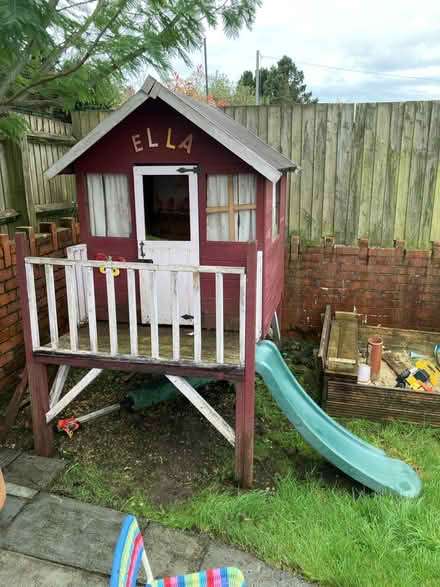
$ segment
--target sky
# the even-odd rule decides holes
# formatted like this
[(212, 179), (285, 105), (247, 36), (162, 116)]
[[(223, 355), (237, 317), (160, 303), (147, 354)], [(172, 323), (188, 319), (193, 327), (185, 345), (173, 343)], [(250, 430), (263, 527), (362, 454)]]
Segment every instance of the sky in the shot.
[[(255, 70), (256, 50), (260, 50), (262, 56), (261, 67), (269, 67), (284, 55), (290, 56), (300, 69), (304, 71), (307, 88), (321, 102), (374, 102), (440, 99), (440, 0), (419, 0), (415, 2), (407, 0), (311, 0), (302, 3), (289, 0), (263, 0), (263, 5), (259, 10), (252, 30), (243, 29), (236, 40), (227, 39), (220, 28), (207, 32), (208, 64), (209, 74), (224, 73), (235, 83), (245, 69)], [(189, 70), (177, 61), (174, 69), (182, 75), (189, 75)], [(202, 51), (191, 55), (194, 65), (203, 63)], [(365, 72), (376, 72), (389, 74), (347, 72), (332, 67)]]

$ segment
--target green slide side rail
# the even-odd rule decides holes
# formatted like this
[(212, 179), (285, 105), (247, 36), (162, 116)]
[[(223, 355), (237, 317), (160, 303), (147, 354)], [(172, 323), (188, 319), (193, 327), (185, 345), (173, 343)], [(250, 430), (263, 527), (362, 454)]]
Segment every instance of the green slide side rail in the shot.
[(404, 462), (387, 456), (384, 452), (361, 440), (331, 418), (309, 397), (287, 366), (276, 346), (271, 341), (264, 341), (256, 344), (256, 370), (263, 378), (266, 385), (281, 409), (304, 439), (327, 460), (358, 482), (378, 492), (391, 491), (399, 495), (412, 498), (418, 496), (422, 489), (421, 481), (416, 472)]

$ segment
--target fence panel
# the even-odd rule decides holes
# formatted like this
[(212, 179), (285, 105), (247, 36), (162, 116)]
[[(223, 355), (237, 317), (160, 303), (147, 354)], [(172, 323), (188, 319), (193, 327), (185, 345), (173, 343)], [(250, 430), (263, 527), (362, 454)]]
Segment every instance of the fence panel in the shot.
[(226, 113), (245, 125), (302, 167), (302, 176), (291, 176), (288, 183), (289, 215), (289, 232), (300, 235), (305, 242), (316, 243), (324, 236), (334, 236), (338, 244), (353, 244), (360, 238), (368, 238), (371, 246), (391, 246), (394, 240), (405, 240), (407, 248), (427, 247), (431, 240), (440, 240), (440, 101), (424, 101), (420, 102), (349, 104), (322, 104), (282, 106), (237, 106), (225, 108)]
[(21, 138), (19, 144), (5, 139), (0, 140), (0, 232), (8, 232), (11, 238), (17, 225), (30, 225), (37, 231), (39, 222), (53, 220), (55, 215), (71, 215), (76, 205), (75, 181), (73, 176), (60, 176), (48, 181), (44, 176), (44, 171), (60, 158), (77, 141), (72, 135), (72, 125), (61, 121), (40, 116), (25, 114), (22, 115), (28, 126), (27, 134)]

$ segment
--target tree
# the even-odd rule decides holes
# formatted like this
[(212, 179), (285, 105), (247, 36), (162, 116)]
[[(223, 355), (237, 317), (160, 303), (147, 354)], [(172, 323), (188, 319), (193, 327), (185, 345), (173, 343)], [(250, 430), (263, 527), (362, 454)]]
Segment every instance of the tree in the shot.
[(214, 75), (209, 76), (208, 83), (208, 96), (206, 96), (205, 77), (204, 71), (202, 65), (198, 65), (187, 79), (181, 77), (178, 73), (174, 73), (172, 77), (167, 83), (168, 87), (174, 91), (181, 93), (194, 99), (220, 108), (232, 105), (255, 104), (255, 93), (252, 94), (251, 90), (245, 86), (239, 87), (232, 82), (227, 75), (217, 71)]
[(117, 102), (119, 92), (112, 90), (124, 87), (129, 79), (149, 66), (161, 72), (170, 72), (170, 59), (178, 57), (188, 64), (190, 53), (201, 46), (206, 26), (215, 27), (221, 20), (226, 35), (234, 37), (244, 25), (250, 27), (254, 20), (257, 7), (261, 5), (261, 0), (0, 0), (0, 130), (10, 135), (13, 127), (17, 130), (16, 121), (9, 111), (15, 107), (37, 108), (49, 105), (61, 106), (67, 111), (79, 102), (94, 104), (110, 99)]
[(240, 86), (231, 81), (228, 76), (217, 71), (214, 75), (209, 77), (209, 92), (217, 106), (221, 106), (255, 104), (255, 93), (252, 93), (250, 89), (245, 86)]
[[(287, 56), (283, 56), (278, 62), (276, 66), (272, 66), (270, 69), (264, 68), (260, 68), (260, 95), (265, 103), (274, 104), (299, 103), (312, 103), (317, 102), (317, 99), (312, 99), (312, 92), (307, 92), (303, 71), (298, 69), (292, 59)], [(255, 94), (256, 88), (256, 82), (254, 74), (250, 71), (244, 71), (237, 85), (251, 88)]]

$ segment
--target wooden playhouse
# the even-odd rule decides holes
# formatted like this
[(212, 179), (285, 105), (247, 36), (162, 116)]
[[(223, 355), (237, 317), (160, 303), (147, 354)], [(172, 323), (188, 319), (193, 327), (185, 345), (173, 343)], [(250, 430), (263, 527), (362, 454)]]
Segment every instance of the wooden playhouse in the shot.
[[(219, 110), (171, 91), (149, 76), (141, 90), (79, 142), (45, 173), (50, 179), (59, 174), (75, 174), (82, 243), (69, 249), (67, 259), (29, 257), (23, 237), (17, 237), (17, 271), (21, 282), (26, 351), (33, 402), (33, 422), (36, 452), (45, 456), (52, 452), (52, 420), (105, 368), (166, 374), (235, 447), (237, 475), (246, 486), (252, 484), (255, 342), (266, 335), (280, 305), (284, 274), (284, 222), (286, 206), (286, 173), (297, 166)], [(184, 375), (202, 375), (236, 382), (237, 395), (235, 431), (185, 381)], [(35, 296), (35, 279), (45, 278), (50, 322), (50, 341), (40, 340), (38, 309)], [(58, 332), (54, 279), (66, 279), (70, 331)], [(91, 369), (73, 389), (62, 395), (68, 371), (71, 366)], [(47, 364), (59, 365), (58, 374), (49, 393), (47, 379)]]

